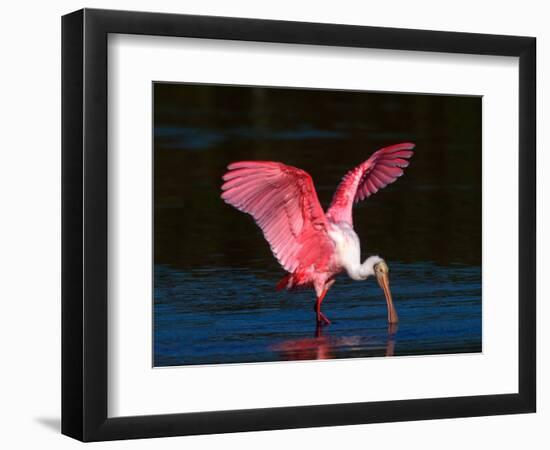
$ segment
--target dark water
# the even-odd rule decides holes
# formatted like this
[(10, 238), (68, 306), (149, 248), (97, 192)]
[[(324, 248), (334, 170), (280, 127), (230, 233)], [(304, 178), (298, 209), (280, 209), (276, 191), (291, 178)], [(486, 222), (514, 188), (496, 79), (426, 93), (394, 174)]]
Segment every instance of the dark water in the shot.
[[(465, 97), (389, 94), (304, 90), (264, 89), (167, 84), (155, 84), (154, 163), (155, 214), (154, 333), (154, 362), (156, 366), (378, 356), (481, 352), (481, 98)], [(333, 323), (321, 330), (316, 328), (313, 310), (314, 291), (275, 292), (274, 286), (284, 274), (252, 219), (223, 203), (219, 198), (222, 175), (228, 162), (246, 159), (276, 160), (299, 167), (312, 174), (323, 208), (329, 205), (334, 189), (345, 172), (370, 156), (378, 147), (405, 141), (416, 142), (417, 150), (403, 178), (355, 207), (354, 224), (362, 244), (362, 257), (377, 253), (389, 263), (393, 296), (400, 319), (399, 327), (388, 328), (383, 294), (374, 280), (355, 282), (342, 275), (327, 296), (322, 309)]]

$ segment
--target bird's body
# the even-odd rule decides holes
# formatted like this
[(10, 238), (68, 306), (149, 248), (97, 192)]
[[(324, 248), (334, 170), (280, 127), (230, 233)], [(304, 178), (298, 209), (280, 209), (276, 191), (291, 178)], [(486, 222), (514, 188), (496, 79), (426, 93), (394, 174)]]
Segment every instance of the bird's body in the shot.
[(339, 273), (346, 271), (350, 278), (357, 280), (362, 279), (360, 256), (360, 243), (359, 238), (351, 226), (346, 223), (336, 223), (328, 219), (327, 222), (327, 234), (330, 239), (332, 246), (331, 251), (323, 254), (314, 262), (304, 267), (303, 266), (283, 278), (277, 287), (280, 289), (285, 288), (289, 289), (306, 286), (310, 286), (315, 288), (319, 296), (321, 288), (328, 282), (333, 281)]
[(224, 178), (222, 198), (236, 208), (251, 215), (260, 227), (274, 255), (288, 274), (278, 283), (277, 288), (314, 287), (317, 297), (315, 307), (318, 322), (330, 323), (321, 311), (321, 302), (335, 280), (336, 275), (344, 271), (354, 280), (363, 280), (375, 274), (384, 291), (388, 305), (388, 321), (393, 324), (397, 319), (389, 291), (388, 268), (380, 256), (371, 256), (361, 263), (361, 251), (359, 238), (353, 229), (352, 212), (353, 204), (371, 195), (397, 179), (402, 173), (412, 155), (413, 144), (405, 143), (378, 150), (367, 160), (346, 174), (335, 192), (331, 205), (325, 213), (320, 204), (311, 177), (303, 170), (277, 162), (265, 161), (243, 161), (230, 164)]

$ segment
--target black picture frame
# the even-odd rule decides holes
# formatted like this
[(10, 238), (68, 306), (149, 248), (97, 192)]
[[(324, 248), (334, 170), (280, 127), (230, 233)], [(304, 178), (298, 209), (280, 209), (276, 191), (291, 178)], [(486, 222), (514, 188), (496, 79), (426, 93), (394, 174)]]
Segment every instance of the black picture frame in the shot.
[[(91, 441), (355, 424), (535, 412), (536, 402), (536, 39), (532, 37), (495, 35), (233, 18), (84, 9), (62, 17), (62, 433), (83, 441)], [(107, 376), (107, 213), (107, 38), (109, 33), (184, 37), (384, 49), (509, 56), (519, 57), (519, 293), (519, 380), (518, 393), (473, 396), (271, 408), (109, 418), (107, 414), (108, 385)]]

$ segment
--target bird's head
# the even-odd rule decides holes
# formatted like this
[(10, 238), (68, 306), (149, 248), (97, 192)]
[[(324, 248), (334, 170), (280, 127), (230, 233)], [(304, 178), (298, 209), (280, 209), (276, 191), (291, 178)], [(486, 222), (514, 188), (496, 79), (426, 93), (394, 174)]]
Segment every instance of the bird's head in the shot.
[(386, 299), (387, 304), (388, 318), (388, 323), (393, 324), (398, 323), (398, 316), (393, 304), (392, 296), (391, 294), (389, 278), (389, 268), (385, 261), (382, 259), (373, 266), (375, 276), (379, 285), (383, 291)]

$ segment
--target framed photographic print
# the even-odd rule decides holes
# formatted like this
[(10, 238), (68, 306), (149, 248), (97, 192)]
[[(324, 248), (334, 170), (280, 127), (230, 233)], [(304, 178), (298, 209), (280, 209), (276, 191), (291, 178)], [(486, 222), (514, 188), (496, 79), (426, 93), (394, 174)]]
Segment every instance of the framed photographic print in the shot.
[(535, 38), (523, 37), (86, 9), (62, 17), (63, 188), (62, 433), (89, 441), (535, 412)]

